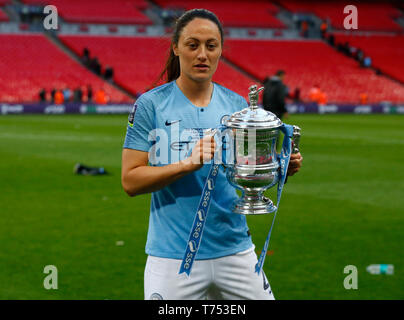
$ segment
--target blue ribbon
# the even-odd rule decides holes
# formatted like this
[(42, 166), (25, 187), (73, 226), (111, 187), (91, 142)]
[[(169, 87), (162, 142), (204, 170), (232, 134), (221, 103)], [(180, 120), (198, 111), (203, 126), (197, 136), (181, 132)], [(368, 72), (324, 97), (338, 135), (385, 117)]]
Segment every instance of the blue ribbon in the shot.
[[(202, 192), (202, 195), (195, 215), (193, 224), (188, 240), (187, 245), (180, 269), (178, 274), (185, 273), (189, 276), (193, 265), (194, 260), (199, 249), (200, 244), (202, 237), (205, 224), (211, 201), (216, 180), (219, 170), (219, 164), (212, 164)], [(226, 128), (222, 125), (216, 128), (218, 130), (222, 130)], [(215, 133), (215, 129), (211, 131)], [(189, 152), (192, 153), (192, 150)]]
[(293, 131), (293, 126), (291, 125), (284, 124), (279, 128), (284, 134), (284, 138), (281, 152), (278, 157), (280, 164), (280, 175), (278, 183), (277, 192), (277, 201), (276, 208), (270, 229), (265, 242), (264, 247), (261, 253), (257, 263), (255, 267), (255, 272), (259, 275), (263, 267), (269, 243), (276, 216), (278, 210), (282, 192), (283, 188), (286, 178), (290, 159), (292, 143)]
[(183, 258), (179, 273), (180, 274), (184, 272), (189, 276), (193, 265), (194, 260), (199, 249), (200, 244), (202, 237), (205, 224), (211, 201), (216, 180), (219, 169), (219, 165), (214, 163), (211, 167), (203, 189), (202, 195), (197, 210), (187, 244), (186, 250)]

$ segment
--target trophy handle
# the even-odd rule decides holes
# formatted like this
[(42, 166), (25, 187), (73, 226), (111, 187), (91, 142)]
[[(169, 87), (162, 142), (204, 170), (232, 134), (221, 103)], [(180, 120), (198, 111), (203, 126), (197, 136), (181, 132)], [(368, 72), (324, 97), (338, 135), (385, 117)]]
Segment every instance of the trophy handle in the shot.
[(295, 125), (293, 125), (293, 129), (292, 144), (292, 153), (299, 153), (300, 151), (299, 146), (301, 134), (301, 128)]
[[(219, 130), (218, 128), (212, 128), (207, 131), (206, 135), (210, 135), (212, 136), (217, 135), (215, 134), (220, 131)], [(228, 167), (228, 165), (226, 165), (222, 160), (222, 163), (221, 164), (225, 172)], [(224, 124), (223, 118), (222, 120), (222, 124)]]

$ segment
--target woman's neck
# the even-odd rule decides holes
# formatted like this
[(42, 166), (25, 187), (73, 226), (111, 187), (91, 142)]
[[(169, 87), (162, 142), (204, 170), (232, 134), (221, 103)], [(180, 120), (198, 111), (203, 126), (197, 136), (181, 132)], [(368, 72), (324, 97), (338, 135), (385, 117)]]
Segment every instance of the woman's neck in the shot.
[(192, 104), (198, 107), (206, 107), (210, 102), (212, 96), (213, 90), (213, 83), (210, 81), (198, 82), (188, 79), (185, 76), (181, 75), (176, 81), (177, 85), (186, 97), (190, 100)]

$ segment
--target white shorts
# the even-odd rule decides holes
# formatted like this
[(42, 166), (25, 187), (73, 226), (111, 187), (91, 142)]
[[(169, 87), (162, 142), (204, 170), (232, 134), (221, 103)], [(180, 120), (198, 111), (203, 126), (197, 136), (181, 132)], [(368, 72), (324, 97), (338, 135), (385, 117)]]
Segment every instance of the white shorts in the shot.
[(206, 299), (219, 300), (274, 300), (274, 296), (268, 281), (263, 271), (258, 275), (255, 271), (255, 266), (257, 262), (257, 257), (253, 248), (236, 254), (220, 258), (205, 260), (195, 260), (193, 266), (192, 271), (189, 277), (184, 273), (178, 274), (182, 260), (148, 256), (145, 269), (144, 280), (144, 288), (145, 300), (202, 300)]

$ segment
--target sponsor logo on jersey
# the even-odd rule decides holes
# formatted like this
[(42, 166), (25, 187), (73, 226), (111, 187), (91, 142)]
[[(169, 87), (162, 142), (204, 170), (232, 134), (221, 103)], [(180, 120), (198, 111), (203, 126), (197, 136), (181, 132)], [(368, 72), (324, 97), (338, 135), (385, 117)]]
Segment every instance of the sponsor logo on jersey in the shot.
[(172, 150), (179, 151), (184, 150), (184, 147), (188, 145), (191, 141), (180, 141), (176, 142), (173, 142), (170, 147), (171, 147)]
[(134, 117), (138, 106), (136, 105), (138, 104), (135, 104), (132, 109), (130, 113), (129, 112), (128, 121), (128, 125), (131, 127), (133, 127), (134, 123)]

